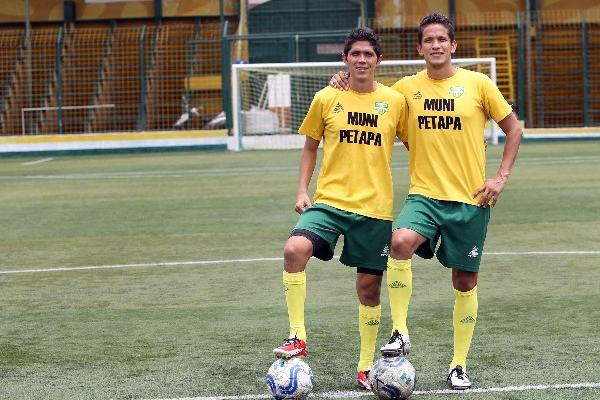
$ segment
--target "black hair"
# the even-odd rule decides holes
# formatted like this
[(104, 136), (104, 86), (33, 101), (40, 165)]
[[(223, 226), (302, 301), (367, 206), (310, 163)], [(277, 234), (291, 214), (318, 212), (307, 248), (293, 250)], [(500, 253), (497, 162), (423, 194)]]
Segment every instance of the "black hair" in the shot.
[(446, 28), (448, 32), (448, 36), (451, 41), (455, 41), (455, 28), (453, 22), (446, 16), (440, 13), (434, 12), (424, 17), (421, 21), (419, 25), (418, 36), (418, 43), (421, 44), (423, 37), (423, 32), (426, 26), (433, 24), (438, 24), (442, 25)]
[(350, 31), (347, 36), (345, 42), (343, 54), (347, 56), (353, 44), (358, 41), (368, 41), (371, 45), (378, 58), (382, 55), (382, 51), (378, 36), (371, 28), (365, 27), (358, 27), (360, 28), (355, 28)]

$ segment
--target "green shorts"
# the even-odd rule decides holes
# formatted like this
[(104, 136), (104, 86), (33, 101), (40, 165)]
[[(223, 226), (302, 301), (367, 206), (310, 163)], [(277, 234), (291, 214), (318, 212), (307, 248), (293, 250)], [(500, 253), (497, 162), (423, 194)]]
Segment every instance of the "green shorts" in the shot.
[[(313, 243), (313, 256), (326, 261), (331, 259), (340, 234), (344, 236), (344, 246), (340, 258), (342, 264), (353, 267), (384, 271), (387, 267), (387, 260), (389, 253), (392, 221), (371, 218), (335, 208), (324, 204), (316, 204), (304, 211), (294, 229), (293, 235), (299, 232), (310, 232), (307, 236)], [(312, 233), (318, 238), (310, 238)], [(323, 243), (321, 247), (318, 242)]]
[[(414, 231), (429, 239), (416, 250), (416, 255), (429, 260), (435, 254), (443, 266), (478, 273), (490, 215), (490, 207), (484, 208), (459, 202), (437, 200), (422, 196), (412, 194), (407, 196), (404, 206), (393, 225), (393, 229), (406, 228)], [(441, 237), (441, 245), (437, 246)]]

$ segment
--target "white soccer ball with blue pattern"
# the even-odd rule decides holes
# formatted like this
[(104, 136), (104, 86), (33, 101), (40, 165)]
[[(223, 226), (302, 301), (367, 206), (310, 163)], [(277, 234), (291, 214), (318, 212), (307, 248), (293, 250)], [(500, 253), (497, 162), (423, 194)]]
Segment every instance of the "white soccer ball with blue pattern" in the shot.
[(383, 400), (403, 400), (408, 399), (415, 389), (416, 381), (416, 371), (414, 367), (406, 358), (399, 356), (400, 357), (381, 358), (374, 364), (369, 373), (369, 380), (373, 393)]
[(266, 382), (268, 387), (274, 398), (278, 400), (291, 399), (305, 399), (312, 390), (314, 383), (314, 379), (312, 371), (308, 364), (297, 357), (288, 360), (284, 359), (277, 359), (270, 367), (266, 376)]

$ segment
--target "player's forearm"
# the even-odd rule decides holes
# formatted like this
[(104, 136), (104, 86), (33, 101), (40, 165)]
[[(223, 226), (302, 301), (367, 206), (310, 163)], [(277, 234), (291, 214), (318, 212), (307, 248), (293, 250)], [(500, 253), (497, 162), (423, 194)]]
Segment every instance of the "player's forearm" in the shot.
[(498, 123), (500, 127), (506, 135), (502, 159), (496, 175), (506, 180), (507, 180), (512, 171), (515, 163), (522, 138), (522, 129), (515, 115), (511, 114), (503, 120)]
[(497, 173), (497, 175), (507, 180), (513, 169), (517, 156), (521, 141), (521, 133), (517, 134), (513, 134), (507, 135), (504, 147), (502, 159), (499, 167)]
[(299, 172), (298, 195), (307, 193), (308, 189), (316, 163), (316, 151), (304, 149), (301, 156)]

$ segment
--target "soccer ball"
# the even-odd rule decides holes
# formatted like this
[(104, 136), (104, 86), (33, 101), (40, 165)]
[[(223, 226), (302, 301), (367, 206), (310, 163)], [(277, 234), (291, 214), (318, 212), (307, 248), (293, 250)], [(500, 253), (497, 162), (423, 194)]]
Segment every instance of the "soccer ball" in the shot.
[(292, 399), (305, 399), (312, 390), (314, 383), (314, 379), (312, 371), (308, 364), (297, 357), (288, 360), (284, 359), (277, 359), (270, 367), (266, 375), (266, 381), (268, 388), (276, 400)]
[(404, 400), (409, 398), (415, 388), (416, 382), (416, 371), (412, 364), (405, 358), (401, 357), (382, 358), (377, 361), (373, 366), (369, 374), (369, 380), (373, 393), (383, 400)]

